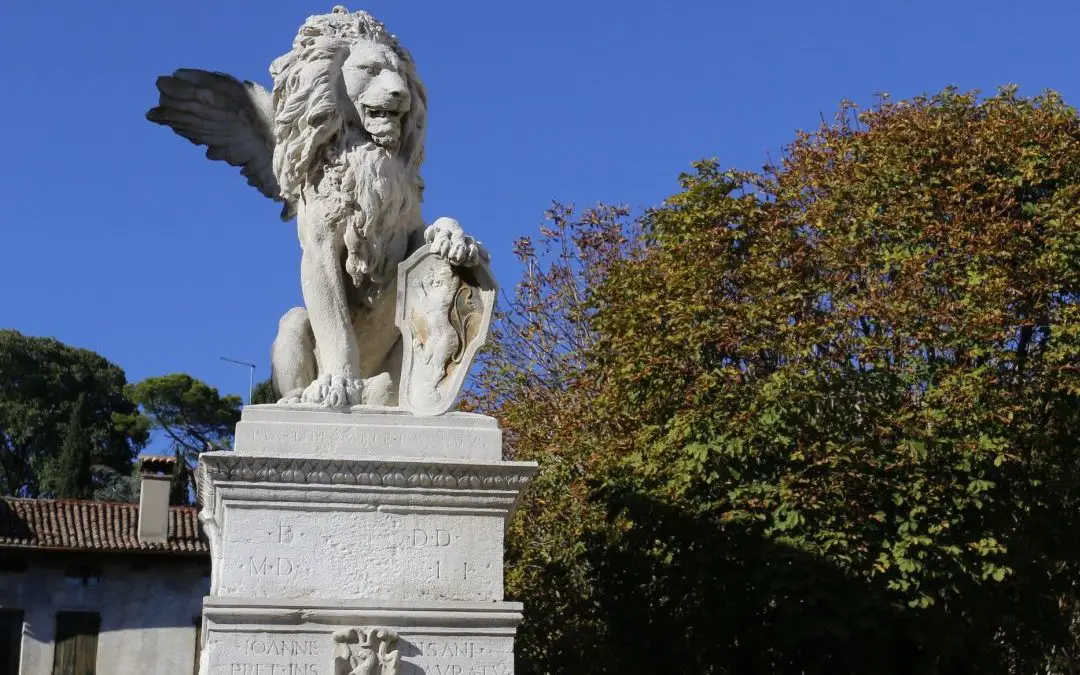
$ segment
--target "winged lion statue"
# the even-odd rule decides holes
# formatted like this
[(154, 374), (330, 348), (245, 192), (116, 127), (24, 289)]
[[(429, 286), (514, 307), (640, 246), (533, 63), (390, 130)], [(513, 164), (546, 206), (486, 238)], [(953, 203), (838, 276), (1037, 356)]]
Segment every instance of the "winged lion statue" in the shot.
[(207, 147), (206, 156), (240, 168), (248, 183), (267, 197), (282, 203), (281, 219), (296, 218), (301, 250), (301, 283), (304, 307), (291, 309), (281, 319), (271, 352), (273, 384), (282, 402), (341, 408), (358, 404), (396, 405), (402, 358), (402, 336), (394, 322), (398, 265), (425, 246), (433, 256), (465, 271), (487, 263), (487, 252), (452, 219), (442, 217), (426, 228), (420, 212), (427, 99), (412, 58), (383, 24), (364, 12), (350, 12), (340, 5), (327, 14), (309, 17), (297, 32), (291, 50), (271, 63), (272, 89), (218, 72), (186, 68), (158, 78), (159, 104), (147, 113), (148, 120), (166, 126), (193, 143)]

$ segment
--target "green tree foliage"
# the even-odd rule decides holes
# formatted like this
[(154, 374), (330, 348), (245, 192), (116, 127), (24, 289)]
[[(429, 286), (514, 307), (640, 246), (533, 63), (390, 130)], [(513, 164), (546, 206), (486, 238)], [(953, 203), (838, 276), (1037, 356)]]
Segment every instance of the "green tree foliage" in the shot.
[(597, 602), (589, 542), (606, 531), (603, 502), (593, 494), (594, 480), (601, 480), (606, 470), (599, 465), (589, 430), (595, 419), (591, 404), (601, 390), (597, 381), (583, 374), (598, 337), (591, 325), (590, 290), (603, 281), (617, 262), (633, 259), (643, 252), (638, 224), (630, 220), (627, 208), (602, 205), (578, 215), (571, 208), (556, 204), (549, 211), (539, 239), (522, 238), (514, 248), (524, 273), (513, 297), (503, 299), (488, 345), (479, 355), (480, 366), (463, 399), (462, 407), (497, 414), (502, 425), (508, 459), (540, 461), (541, 467), (508, 530), (506, 583), (509, 596), (526, 600), (526, 615), (515, 650), (519, 668), (526, 673), (559, 673), (586, 667), (585, 648), (593, 649), (605, 623), (604, 610)]
[(239, 396), (231, 395), (222, 396), (216, 389), (186, 374), (176, 374), (148, 378), (128, 387), (127, 394), (136, 403), (151, 422), (153, 429), (162, 432), (167, 439), (177, 460), (172, 497), (173, 503), (187, 504), (194, 488), (193, 471), (201, 452), (231, 449), (235, 425), (239, 421), (242, 402)]
[(113, 470), (102, 470), (98, 478), (97, 484), (92, 494), (91, 499), (118, 502), (135, 502), (139, 499), (139, 487), (140, 489), (138, 462), (129, 471), (124, 473)]
[(277, 402), (280, 398), (274, 390), (272, 380), (268, 378), (255, 386), (251, 396), (250, 404), (272, 404)]
[[(1080, 119), (1055, 93), (1024, 99), (1008, 88), (987, 99), (953, 90), (896, 104), (884, 99), (866, 111), (844, 104), (835, 122), (796, 137), (779, 162), (758, 172), (722, 171), (715, 162), (700, 162), (677, 195), (636, 222), (610, 210), (543, 230), (546, 258), (525, 241), (518, 248), (526, 267), (523, 289), (510, 305), (472, 403), (501, 417), (515, 458), (538, 459), (544, 468), (510, 530), (508, 589), (527, 603), (519, 654), (522, 673), (590, 672), (804, 673), (1080, 673), (1076, 633), (1080, 481)], [(545, 375), (546, 355), (555, 354), (555, 376)], [(543, 355), (520, 351), (546, 342)], [(630, 245), (635, 224), (645, 231)]]
[(46, 473), (42, 481), (42, 486), (46, 492), (58, 498), (78, 499), (91, 497), (93, 489), (91, 467), (92, 446), (83, 421), (86, 412), (85, 395), (80, 394), (73, 408), (64, 432), (63, 441), (56, 459), (46, 466)]
[[(0, 492), (6, 495), (33, 497), (55, 494), (57, 490), (87, 495), (104, 486), (113, 475), (130, 473), (133, 460), (148, 439), (148, 424), (123, 392), (126, 381), (122, 370), (94, 352), (65, 345), (53, 339), (27, 336), (13, 330), (0, 330)], [(60, 486), (61, 465), (73, 460), (74, 455), (86, 451), (87, 447), (77, 448), (74, 439), (65, 440), (75, 422), (81, 424), (89, 452), (90, 470), (86, 472), (82, 459), (78, 460), (79, 471), (76, 483)]]

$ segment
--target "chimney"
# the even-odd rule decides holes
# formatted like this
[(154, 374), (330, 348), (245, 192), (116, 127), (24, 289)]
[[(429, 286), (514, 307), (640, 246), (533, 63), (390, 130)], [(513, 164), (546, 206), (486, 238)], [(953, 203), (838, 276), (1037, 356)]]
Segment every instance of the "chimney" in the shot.
[(140, 461), (140, 493), (138, 523), (138, 538), (141, 543), (162, 543), (167, 542), (170, 487), (175, 459), (170, 457), (146, 456)]

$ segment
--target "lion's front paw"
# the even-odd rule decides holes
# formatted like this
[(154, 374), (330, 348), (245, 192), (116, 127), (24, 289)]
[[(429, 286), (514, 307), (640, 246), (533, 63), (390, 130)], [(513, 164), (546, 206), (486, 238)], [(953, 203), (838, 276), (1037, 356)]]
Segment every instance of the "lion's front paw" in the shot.
[(309, 385), (303, 392), (300, 399), (304, 403), (330, 408), (344, 408), (361, 403), (363, 385), (360, 379), (335, 375), (322, 375)]
[(430, 246), (430, 251), (435, 255), (446, 260), (453, 265), (470, 267), (478, 265), (482, 261), (488, 260), (488, 254), (480, 242), (476, 241), (473, 237), (466, 235), (460, 225), (455, 220), (443, 217), (438, 219), (425, 230), (425, 240)]

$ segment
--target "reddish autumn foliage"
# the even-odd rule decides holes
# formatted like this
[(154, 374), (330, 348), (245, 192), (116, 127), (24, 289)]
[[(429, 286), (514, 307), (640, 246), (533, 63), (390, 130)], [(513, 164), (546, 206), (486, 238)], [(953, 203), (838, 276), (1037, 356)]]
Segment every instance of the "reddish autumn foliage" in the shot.
[(512, 530), (508, 584), (527, 604), (520, 671), (752, 673), (1080, 673), (1076, 628), (1080, 487), (1080, 118), (1053, 93), (1026, 100), (1008, 88), (989, 99), (949, 90), (930, 98), (841, 109), (836, 122), (797, 137), (779, 164), (757, 172), (721, 171), (715, 162), (700, 162), (677, 196), (635, 222), (625, 212), (602, 209), (577, 219), (558, 209), (541, 241), (553, 246), (546, 257), (523, 245), (527, 282), (501, 323), (502, 333), (481, 380), (479, 403), (502, 418), (515, 456), (539, 460), (544, 469)]

